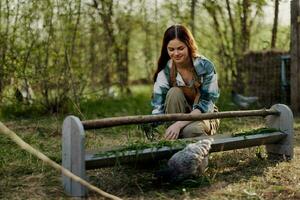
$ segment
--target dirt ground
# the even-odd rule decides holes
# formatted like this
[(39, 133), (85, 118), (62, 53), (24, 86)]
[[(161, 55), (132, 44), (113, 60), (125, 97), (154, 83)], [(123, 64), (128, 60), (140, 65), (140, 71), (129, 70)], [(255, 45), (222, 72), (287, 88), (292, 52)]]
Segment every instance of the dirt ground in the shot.
[[(130, 200), (137, 199), (251, 199), (300, 199), (300, 118), (297, 117), (294, 124), (295, 134), (294, 149), (295, 155), (293, 160), (289, 161), (277, 162), (266, 159), (263, 148), (251, 148), (211, 154), (208, 169), (204, 175), (196, 179), (187, 180), (179, 184), (158, 183), (155, 179), (154, 174), (157, 169), (164, 163), (156, 164), (140, 167), (133, 167), (123, 166), (93, 170), (87, 172), (89, 182), (102, 189), (121, 198)], [(4, 136), (0, 136), (1, 145), (0, 154), (1, 158), (0, 173), (1, 177), (0, 182), (0, 199), (70, 199), (63, 191), (61, 183), (61, 174), (17, 147), (14, 143)], [(6, 125), (15, 131), (25, 140), (54, 160), (60, 163), (61, 151), (61, 136), (60, 127), (53, 123), (41, 120), (32, 125), (32, 121), (7, 122)], [(237, 129), (242, 129), (246, 126), (253, 128), (261, 126), (261, 121), (250, 120), (238, 120), (231, 122), (224, 122), (221, 129), (226, 132), (230, 132)], [(96, 143), (102, 142), (103, 144), (112, 145), (112, 141), (121, 144), (120, 138), (116, 136), (109, 137), (110, 132), (96, 138), (92, 133), (87, 139), (87, 146), (91, 147)], [(86, 199), (103, 199), (97, 194), (91, 191)], [(261, 156), (257, 156), (259, 151)], [(126, 140), (125, 136), (122, 140)], [(121, 130), (117, 129), (116, 132)]]

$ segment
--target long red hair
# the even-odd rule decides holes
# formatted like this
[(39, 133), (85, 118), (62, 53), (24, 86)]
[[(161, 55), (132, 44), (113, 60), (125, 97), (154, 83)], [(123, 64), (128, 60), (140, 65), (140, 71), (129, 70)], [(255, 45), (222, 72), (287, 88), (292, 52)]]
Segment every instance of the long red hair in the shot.
[(178, 39), (179, 40), (187, 45), (190, 58), (192, 58), (196, 57), (198, 48), (196, 44), (195, 40), (189, 29), (182, 25), (172, 25), (165, 31), (162, 43), (161, 53), (158, 62), (156, 71), (153, 78), (154, 82), (156, 81), (158, 73), (163, 69), (164, 69), (167, 63), (170, 58), (167, 50), (167, 46), (170, 41), (174, 39)]

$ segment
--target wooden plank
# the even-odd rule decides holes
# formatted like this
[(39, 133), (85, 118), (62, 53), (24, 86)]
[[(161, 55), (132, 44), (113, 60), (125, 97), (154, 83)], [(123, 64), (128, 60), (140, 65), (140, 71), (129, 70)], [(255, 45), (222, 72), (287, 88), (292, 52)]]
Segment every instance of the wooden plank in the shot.
[[(71, 128), (71, 123), (70, 119), (66, 119), (63, 124), (62, 131), (62, 166), (67, 169), (71, 169)], [(72, 182), (71, 178), (66, 176), (62, 175), (62, 180), (63, 186), (65, 190), (68, 194), (71, 194), (71, 182)]]
[[(141, 163), (152, 162), (156, 160), (165, 159), (171, 157), (175, 153), (180, 150), (184, 148), (184, 146), (178, 146), (176, 147), (163, 147), (158, 149), (156, 148), (150, 148), (138, 151), (128, 151), (121, 153), (118, 155), (113, 155), (98, 157), (97, 154), (86, 154), (85, 161), (86, 159), (86, 169), (91, 169), (105, 167), (113, 166), (118, 164)], [(214, 139), (210, 152), (215, 152), (231, 150), (236, 149), (246, 148), (254, 146), (258, 146), (268, 144), (272, 144), (276, 143), (285, 138), (287, 134), (280, 132), (275, 132), (271, 133), (268, 133), (237, 137), (216, 135), (210, 137)], [(207, 136), (203, 137), (198, 137), (197, 140), (203, 139), (209, 137)]]
[[(85, 171), (85, 161), (84, 138), (84, 129), (78, 117), (72, 116), (68, 116), (63, 123), (62, 136), (63, 134), (62, 141), (62, 166), (83, 179), (86, 179)], [(81, 197), (86, 196), (87, 192), (86, 188), (78, 182), (75, 181), (64, 175), (63, 176), (63, 186), (67, 194), (72, 196)]]
[(287, 137), (286, 137), (278, 143), (277, 144), (273, 144), (267, 145), (266, 146), (267, 153), (272, 154), (276, 154), (284, 156), (285, 158), (292, 159), (294, 154), (293, 146), (294, 140), (294, 136), (293, 123), (294, 121), (292, 112), (288, 106), (281, 104), (277, 104), (272, 106), (272, 108), (277, 110), (281, 112), (279, 116), (271, 115), (266, 117), (266, 123), (267, 127), (272, 128), (276, 128), (274, 129), (280, 130), (286, 134), (287, 134)]

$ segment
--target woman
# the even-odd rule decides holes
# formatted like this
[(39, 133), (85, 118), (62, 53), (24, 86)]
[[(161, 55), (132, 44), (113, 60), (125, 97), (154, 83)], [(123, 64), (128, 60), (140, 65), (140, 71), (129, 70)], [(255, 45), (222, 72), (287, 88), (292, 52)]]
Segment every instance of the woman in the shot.
[[(196, 114), (212, 112), (216, 111), (215, 102), (219, 96), (219, 91), (216, 72), (212, 63), (206, 58), (197, 54), (197, 47), (194, 38), (188, 29), (182, 25), (173, 25), (165, 31), (162, 45), (161, 54), (158, 63), (157, 69), (154, 75), (154, 88), (152, 102), (153, 109), (152, 114), (189, 113)], [(180, 138), (196, 137), (205, 134), (213, 134), (216, 130), (219, 124), (219, 120), (205, 120), (203, 121), (177, 121), (167, 128), (165, 134), (165, 138), (170, 140)]]

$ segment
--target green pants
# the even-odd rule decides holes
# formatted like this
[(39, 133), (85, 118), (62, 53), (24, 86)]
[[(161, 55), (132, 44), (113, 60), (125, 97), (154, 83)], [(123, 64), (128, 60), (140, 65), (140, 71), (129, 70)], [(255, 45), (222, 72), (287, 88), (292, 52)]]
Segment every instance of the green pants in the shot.
[[(177, 87), (172, 87), (168, 92), (166, 97), (165, 108), (165, 112), (166, 114), (177, 113), (187, 113), (191, 112), (191, 107), (188, 103), (181, 89)], [(213, 123), (212, 124), (213, 120), (204, 120), (200, 121), (196, 121), (192, 122), (183, 128), (180, 133), (179, 138), (186, 138), (195, 137), (203, 135), (210, 135), (216, 132), (217, 129), (219, 124), (217, 120), (217, 124)], [(216, 121), (216, 120), (214, 120), (215, 123)]]

